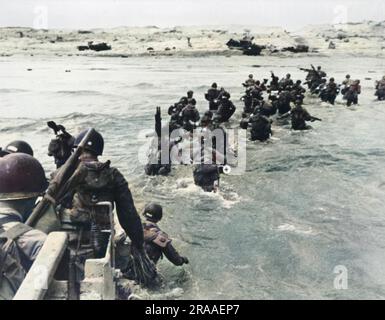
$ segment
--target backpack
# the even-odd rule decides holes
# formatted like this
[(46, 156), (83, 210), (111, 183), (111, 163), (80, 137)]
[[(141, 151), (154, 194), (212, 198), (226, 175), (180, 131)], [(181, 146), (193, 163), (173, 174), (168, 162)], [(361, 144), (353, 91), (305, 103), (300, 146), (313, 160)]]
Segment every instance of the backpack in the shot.
[(5, 232), (0, 226), (0, 300), (10, 300), (13, 298), (24, 279), (26, 275), (26, 271), (21, 263), (21, 259), (15, 240), (23, 234), (31, 230), (31, 228), (21, 223), (20, 222)]

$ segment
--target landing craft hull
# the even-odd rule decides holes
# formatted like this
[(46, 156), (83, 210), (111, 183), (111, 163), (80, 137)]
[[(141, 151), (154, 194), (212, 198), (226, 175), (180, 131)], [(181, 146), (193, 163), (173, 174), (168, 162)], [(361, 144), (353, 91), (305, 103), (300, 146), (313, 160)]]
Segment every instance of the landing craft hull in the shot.
[[(65, 253), (68, 249), (68, 238), (66, 232), (54, 232), (49, 235), (45, 244), (27, 276), (15, 296), (14, 300), (70, 300), (71, 297), (69, 281), (57, 278), (57, 276), (60, 266), (67, 263), (68, 257)], [(105, 256), (99, 259), (87, 259), (84, 266), (84, 278), (80, 281), (79, 300), (113, 300), (117, 299), (117, 283), (124, 281), (126, 286), (129, 281), (118, 278), (120, 272), (111, 265), (111, 261), (112, 247), (109, 241)], [(43, 284), (37, 287), (36, 284)], [(44, 272), (38, 272), (44, 269)]]
[(47, 234), (48, 234), (55, 231), (61, 231), (61, 223), (57, 215), (55, 208), (51, 205), (50, 205), (43, 215), (39, 220), (36, 225), (35, 228)]

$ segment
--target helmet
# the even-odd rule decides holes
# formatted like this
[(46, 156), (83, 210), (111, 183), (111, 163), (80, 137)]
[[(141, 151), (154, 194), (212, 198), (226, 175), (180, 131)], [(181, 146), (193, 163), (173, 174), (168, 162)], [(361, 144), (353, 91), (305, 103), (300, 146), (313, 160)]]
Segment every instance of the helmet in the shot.
[(286, 78), (290, 78), (291, 76), (291, 74), (287, 74), (286, 77)]
[[(104, 140), (102, 136), (99, 132), (95, 131), (94, 132), (89, 138), (85, 146), (85, 150), (89, 151), (93, 153), (98, 156), (103, 154), (104, 146)], [(78, 147), (81, 142), (86, 135), (88, 133), (89, 129), (87, 129), (83, 131), (76, 137), (74, 144), (74, 148)]]
[(14, 141), (7, 145), (4, 150), (0, 151), (0, 156), (4, 156), (8, 154), (15, 153), (22, 153), (27, 154), (33, 156), (33, 151), (31, 147), (27, 142), (18, 140), (19, 141)]
[(179, 103), (186, 104), (188, 103), (188, 99), (186, 97), (182, 97), (179, 102)]
[(43, 168), (38, 160), (31, 156), (23, 153), (13, 153), (0, 158), (0, 200), (17, 200), (33, 198), (38, 196), (45, 191), (48, 185)]
[(161, 220), (163, 215), (163, 210), (162, 206), (156, 203), (151, 202), (146, 205), (144, 209), (143, 214), (146, 218), (147, 219), (154, 222), (157, 222)]
[(348, 73), (346, 76), (346, 78), (350, 78), (351, 77)]
[(191, 97), (193, 97), (191, 96), (195, 93), (191, 90), (190, 89), (187, 93), (188, 96)]
[(222, 96), (222, 98), (229, 99), (230, 99), (231, 96), (230, 93), (226, 92), (224, 92)]
[(253, 78), (253, 74), (249, 74), (248, 78), (249, 76), (249, 78)]
[(332, 82), (334, 82), (336, 80), (333, 78), (328, 79)]
[(321, 66), (319, 66), (318, 65), (317, 70), (321, 70)]
[(217, 88), (217, 83), (213, 83), (212, 86), (212, 88)]
[(301, 84), (303, 82), (301, 80), (297, 80), (296, 82), (297, 84)]

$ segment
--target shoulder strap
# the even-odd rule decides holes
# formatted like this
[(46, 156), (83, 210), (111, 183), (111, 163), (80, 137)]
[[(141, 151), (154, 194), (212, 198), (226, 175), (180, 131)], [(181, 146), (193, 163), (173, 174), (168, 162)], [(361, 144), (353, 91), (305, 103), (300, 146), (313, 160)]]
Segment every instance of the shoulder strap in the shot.
[(12, 299), (15, 294), (23, 281), (25, 277), (26, 272), (23, 266), (22, 266), (20, 257), (18, 251), (12, 250), (16, 244), (12, 239), (1, 238), (0, 241), (0, 300), (4, 299), (8, 300)]
[(151, 242), (158, 236), (159, 230), (160, 229), (155, 228), (152, 226), (150, 227), (146, 226), (143, 228), (144, 232), (144, 239), (147, 243)]
[(29, 226), (22, 223), (18, 223), (6, 231), (1, 232), (0, 234), (0, 238), (5, 238), (10, 239), (15, 241), (18, 238), (22, 235), (29, 231), (33, 230), (33, 228)]
[(166, 233), (165, 233), (161, 231), (157, 233), (157, 236), (153, 241), (155, 244), (162, 248), (165, 248), (171, 241)]
[(5, 250), (6, 242), (8, 242), (4, 239), (0, 239), (0, 284), (1, 282), (1, 276), (3, 273), (4, 266), (5, 264), (5, 259), (7, 252)]

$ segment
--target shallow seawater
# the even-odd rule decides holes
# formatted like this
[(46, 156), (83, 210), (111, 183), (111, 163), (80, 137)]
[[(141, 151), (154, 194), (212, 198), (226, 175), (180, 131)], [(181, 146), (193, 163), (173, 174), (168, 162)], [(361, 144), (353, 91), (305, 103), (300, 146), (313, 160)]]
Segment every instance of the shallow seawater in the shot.
[[(232, 299), (342, 299), (347, 298), (370, 299), (385, 298), (385, 167), (385, 104), (374, 101), (373, 81), (380, 78), (385, 68), (382, 59), (341, 57), (333, 59), (318, 57), (284, 58), (259, 57), (143, 58), (24, 57), (0, 57), (0, 146), (14, 139), (25, 139), (31, 143), (48, 173), (54, 169), (52, 159), (47, 156), (47, 147), (52, 135), (45, 123), (50, 119), (63, 124), (70, 132), (75, 133), (86, 127), (94, 126), (105, 136), (106, 148), (103, 160), (110, 159), (128, 178), (138, 209), (148, 201), (158, 201), (164, 206), (166, 213), (161, 225), (172, 237), (176, 248), (190, 259), (190, 264), (182, 268), (173, 266), (166, 261), (161, 261), (160, 270), (169, 283), (160, 293), (153, 293), (153, 298)], [(138, 158), (138, 150), (148, 141), (139, 133), (143, 129), (152, 129), (155, 107), (162, 106), (163, 120), (167, 120), (167, 108), (189, 89), (194, 90), (201, 112), (208, 107), (203, 95), (214, 80), (229, 90), (238, 109), (232, 126), (237, 126), (243, 104), (239, 100), (243, 90), (241, 84), (250, 72), (258, 78), (268, 78), (272, 69), (281, 77), (290, 72), (294, 78), (304, 79), (305, 74), (296, 67), (306, 67), (311, 63), (321, 66), (341, 83), (346, 73), (362, 80), (363, 90), (358, 107), (346, 108), (339, 97), (336, 106), (326, 105), (311, 97), (306, 97), (306, 106), (311, 113), (324, 121), (312, 124), (313, 130), (305, 132), (292, 132), (288, 126), (274, 126), (274, 138), (266, 143), (248, 142), (246, 172), (238, 176), (223, 176), (220, 194), (206, 194), (193, 185), (192, 170), (189, 166), (177, 166), (170, 177), (146, 177)], [(336, 290), (333, 285), (336, 275), (333, 271), (336, 266), (346, 266), (348, 273), (348, 290)]]

